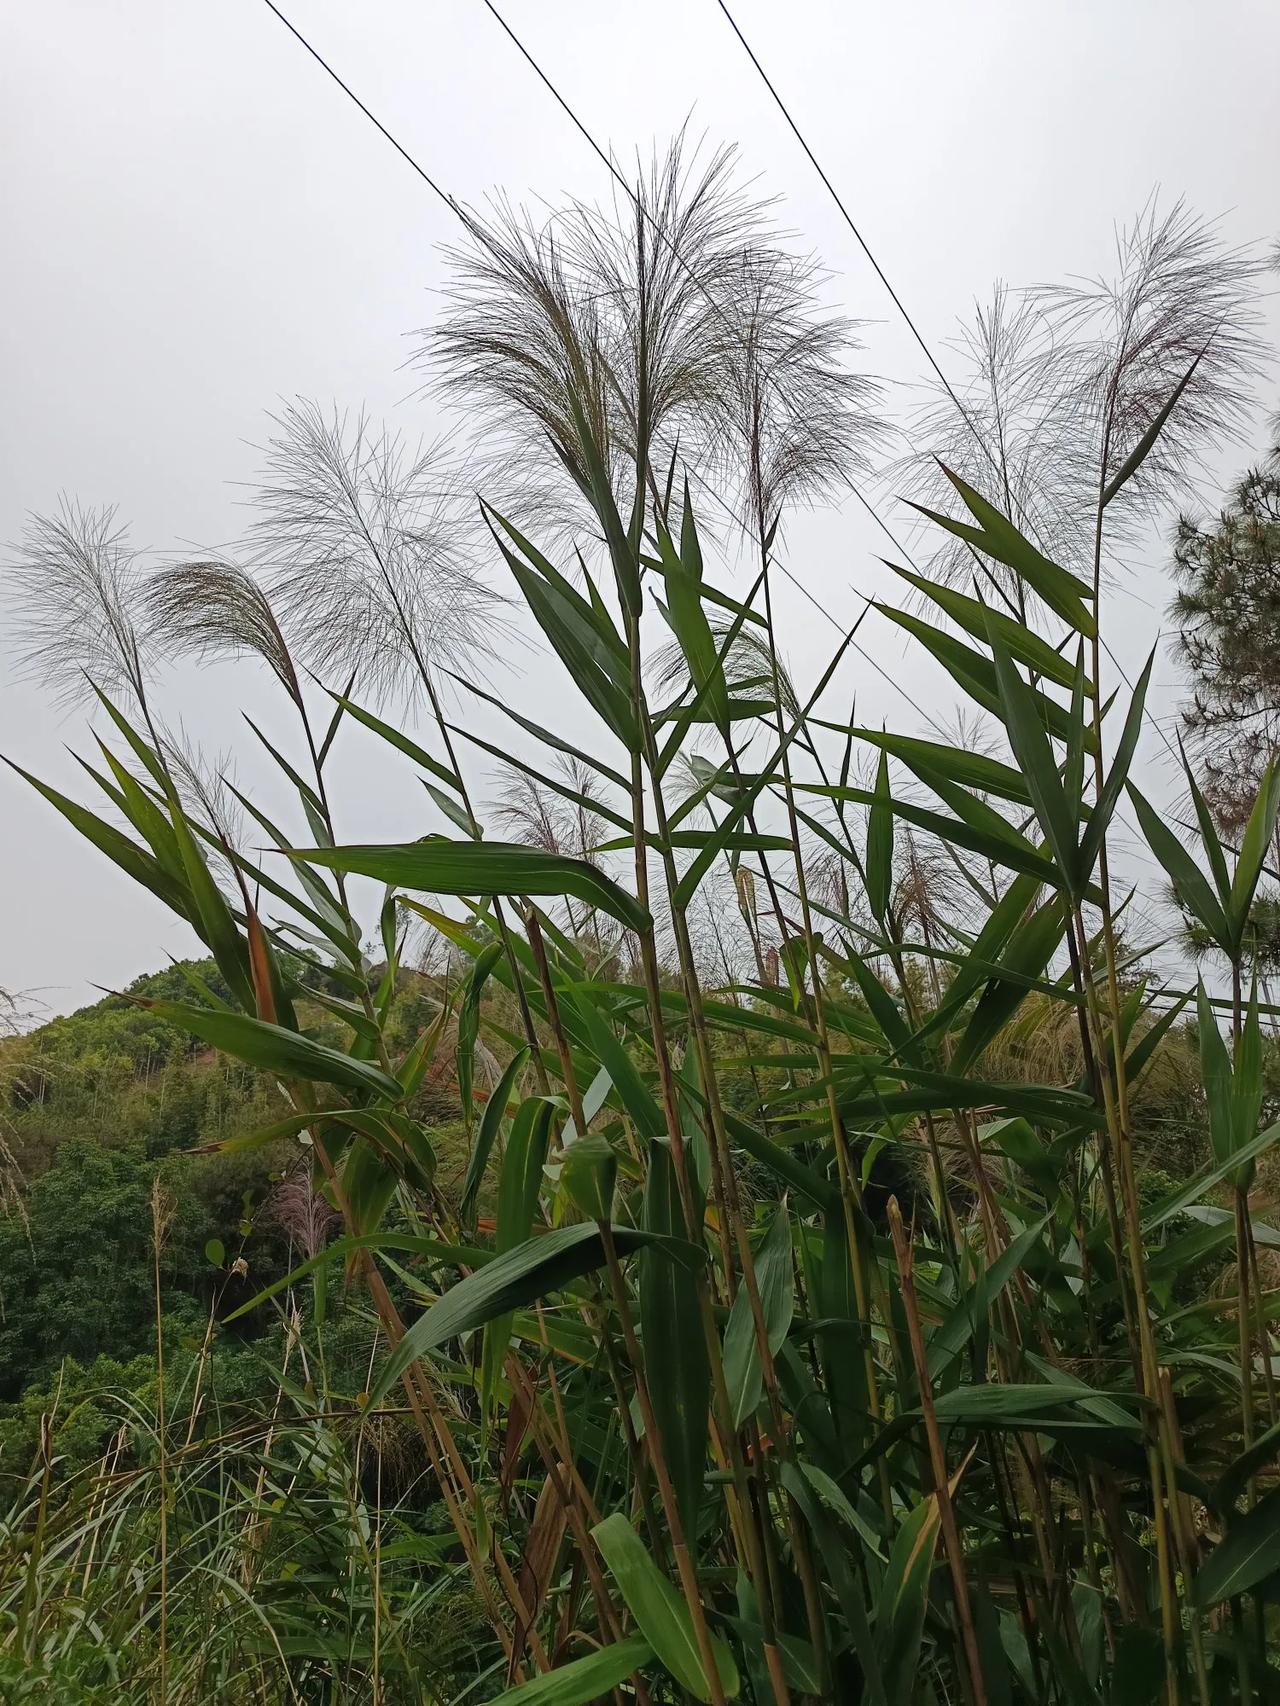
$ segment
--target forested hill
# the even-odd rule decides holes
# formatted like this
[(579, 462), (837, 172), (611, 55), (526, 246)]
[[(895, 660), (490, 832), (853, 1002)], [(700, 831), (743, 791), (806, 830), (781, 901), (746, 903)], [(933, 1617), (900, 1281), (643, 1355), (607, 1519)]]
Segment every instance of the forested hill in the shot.
[[(0, 1220), (0, 1398), (12, 1404), (25, 1391), (45, 1392), (66, 1360), (111, 1382), (102, 1360), (122, 1364), (154, 1356), (153, 1192), (168, 1224), (160, 1242), (162, 1307), (178, 1333), (201, 1332), (218, 1274), (205, 1252), (213, 1239), (244, 1252), (252, 1271), (278, 1267), (286, 1245), (269, 1207), (283, 1161), (268, 1149), (246, 1154), (191, 1154), (191, 1149), (266, 1124), (271, 1093), (249, 1070), (212, 1054), (141, 1006), (115, 995), (4, 1043), (0, 1058), (6, 1181), (4, 1217)], [(192, 987), (178, 967), (136, 981), (129, 994), (191, 1001)]]
[[(155, 1215), (161, 1218), (159, 1277), (165, 1336), (180, 1351), (203, 1340), (215, 1302), (219, 1317), (287, 1270), (327, 1212), (297, 1177), (298, 1146), (283, 1141), (230, 1151), (212, 1146), (259, 1131), (280, 1117), (279, 1095), (264, 1077), (195, 1041), (131, 998), (197, 1001), (194, 982), (222, 994), (213, 962), (198, 962), (142, 977), (128, 989), (0, 1044), (0, 1137), (3, 1141), (3, 1201), (0, 1213), (0, 1472), (26, 1472), (41, 1410), (61, 1381), (60, 1416), (71, 1411), (75, 1391), (145, 1392), (155, 1377)], [(425, 1090), (446, 1142), (457, 1096), (445, 1081)], [(239, 1350), (273, 1324), (265, 1310), (229, 1340)], [(94, 1417), (82, 1415), (73, 1429), (84, 1451), (96, 1450)], [(397, 1002), (412, 1025), (417, 1000), (406, 990)], [(323, 1031), (327, 1017), (316, 1009), (317, 1030)]]

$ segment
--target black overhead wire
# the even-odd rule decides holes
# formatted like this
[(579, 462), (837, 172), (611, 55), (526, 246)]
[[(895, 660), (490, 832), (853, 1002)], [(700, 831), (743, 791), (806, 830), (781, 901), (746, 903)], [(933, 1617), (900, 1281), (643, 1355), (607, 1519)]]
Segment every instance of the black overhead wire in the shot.
[(951, 385), (908, 310), (899, 296), (797, 124), (783, 99), (739, 27), (725, 0), (716, 0), (734, 33), (835, 204), (850, 231), (899, 312), (935, 374), (981, 448), (998, 472), (998, 466), (982, 435), (959, 396)]
[(262, 0), (267, 7), (392, 146), (445, 205), (466, 224), (470, 224), (468, 217), (453, 197), (448, 194), (383, 124), (277, 6), (270, 0)]

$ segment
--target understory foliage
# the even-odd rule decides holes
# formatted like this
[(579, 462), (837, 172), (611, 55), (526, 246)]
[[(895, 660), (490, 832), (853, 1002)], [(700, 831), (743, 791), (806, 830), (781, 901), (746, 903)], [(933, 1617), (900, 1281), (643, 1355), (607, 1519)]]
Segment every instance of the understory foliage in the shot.
[[(852, 334), (816, 309), (811, 270), (788, 259), (756, 210), (725, 196), (723, 162), (699, 180), (675, 157), (642, 186), (629, 224), (575, 208), (556, 239), (516, 218), (476, 235), (431, 356), (509, 451), (555, 450), (536, 480), (482, 492), (486, 547), (562, 674), (563, 703), (511, 703), (484, 683), (494, 604), (456, 558), (445, 621), (429, 587), (449, 519), (421, 470), (358, 424), (303, 408), (283, 416), (265, 473), (249, 560), (177, 565), (135, 597), (119, 539), (101, 519), (58, 561), (48, 527), (32, 541), (39, 576), (79, 575), (99, 699), (112, 733), (89, 768), (105, 817), (31, 779), (53, 806), (205, 941), (222, 983), (140, 1001), (153, 1017), (268, 1076), (276, 1106), (235, 1152), (287, 1142), (304, 1152), (339, 1234), (219, 1321), (273, 1304), (293, 1326), (268, 1423), (186, 1454), (161, 1370), (140, 1462), (119, 1478), (107, 1458), (66, 1498), (47, 1428), (8, 1521), (0, 1588), (8, 1663), (74, 1669), (90, 1699), (620, 1701), (1134, 1703), (1270, 1699), (1280, 1520), (1271, 1229), (1254, 1219), (1256, 1170), (1280, 1133), (1266, 1122), (1262, 1017), (1246, 976), (1251, 909), (1280, 809), (1280, 777), (1268, 764), (1234, 849), (1189, 777), (1199, 836), (1190, 851), (1132, 779), (1151, 665), (1117, 694), (1105, 682), (1099, 601), (1112, 518), (1125, 532), (1231, 419), (1251, 351), (1247, 269), (1185, 215), (1139, 223), (1113, 287), (1054, 301), (1076, 438), (1055, 440), (1092, 508), (1053, 543), (1031, 536), (1036, 488), (946, 466), (926, 516), (948, 554), (936, 576), (900, 566), (914, 608), (882, 608), (942, 666), (994, 735), (993, 751), (849, 723), (850, 635), (810, 680), (787, 677), (772, 598), (790, 506), (837, 489), (876, 437), (873, 387), (845, 376)], [(294, 729), (268, 746), (297, 802), (285, 826), (184, 759), (153, 709), (148, 644), (257, 654), (277, 679)], [(1107, 840), (1129, 810), (1227, 979), (1229, 995), (1154, 987), (1127, 938)], [(387, 846), (336, 833), (328, 763), (336, 739), (389, 742), (447, 830)], [(1155, 1191), (1141, 1173), (1134, 1114), (1173, 1027), (1194, 1011), (1209, 1150)], [(378, 1329), (360, 1388), (317, 1377), (297, 1299), (343, 1282)], [(461, 967), (407, 1036), (394, 1018), (412, 927), (425, 924)], [(415, 1100), (440, 1048), (454, 1051), (466, 1170), (448, 1178)], [(396, 1540), (379, 1517), (390, 1435), (433, 1519)], [(511, 718), (502, 750), (444, 711), (444, 676)], [(731, 497), (747, 567), (732, 580), (701, 485)], [(475, 794), (473, 747), (524, 779), (491, 815)], [(351, 878), (384, 885), (373, 955), (365, 949)], [(426, 1628), (445, 1622), (468, 1647), (418, 1664)], [(70, 660), (68, 625), (34, 647), (48, 675)], [(156, 1194), (155, 1259), (171, 1213)]]

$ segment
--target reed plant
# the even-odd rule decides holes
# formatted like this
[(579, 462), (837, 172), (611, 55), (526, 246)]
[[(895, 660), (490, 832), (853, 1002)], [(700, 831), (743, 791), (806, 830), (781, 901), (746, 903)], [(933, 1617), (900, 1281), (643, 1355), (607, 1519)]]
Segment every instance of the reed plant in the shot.
[[(1225, 846), (1189, 772), (1199, 843), (1191, 850), (1137, 785), (1151, 661), (1133, 687), (1109, 688), (1102, 596), (1114, 546), (1232, 420), (1253, 350), (1248, 267), (1185, 214), (1139, 222), (1114, 285), (1058, 295), (1032, 319), (983, 321), (988, 355), (1057, 322), (1052, 382), (1028, 383), (1045, 348), (1017, 352), (1018, 426), (994, 403), (922, 492), (935, 572), (897, 562), (905, 602), (879, 608), (940, 665), (996, 741), (930, 739), (850, 719), (851, 632), (812, 675), (788, 676), (776, 594), (781, 571), (817, 582), (784, 548), (793, 506), (840, 490), (882, 435), (877, 387), (849, 370), (855, 331), (818, 308), (814, 277), (714, 164), (702, 177), (676, 151), (614, 215), (574, 207), (555, 231), (515, 216), (473, 230), (452, 304), (424, 352), (521, 476), (481, 488), (478, 528), (451, 513), (457, 486), (367, 427), (300, 405), (279, 421), (247, 560), (170, 566), (129, 614), (118, 539), (98, 520), (77, 557), (40, 533), (32, 567), (108, 593), (89, 661), (113, 739), (86, 768), (108, 816), (31, 781), (95, 846), (196, 930), (233, 997), (160, 1003), (162, 1017), (275, 1079), (281, 1114), (256, 1140), (296, 1139), (342, 1231), (256, 1305), (342, 1271), (378, 1324), (363, 1418), (401, 1412), (450, 1533), (435, 1574), (397, 1594), (357, 1524), (335, 1517), (347, 1602), (260, 1592), (274, 1486), (298, 1473), (321, 1506), (357, 1499), (345, 1457), (292, 1389), (255, 1483), (188, 1475), (159, 1413), (152, 1479), (99, 1475), (83, 1522), (58, 1519), (47, 1457), (10, 1520), (9, 1651), (87, 1642), (142, 1699), (400, 1699), (420, 1700), (709, 1702), (1246, 1703), (1275, 1695), (1273, 1587), (1280, 1564), (1279, 1430), (1266, 1228), (1255, 1221), (1254, 1174), (1279, 1134), (1262, 1123), (1264, 1013), (1250, 984), (1248, 922), (1280, 810), (1280, 774), (1269, 768), (1238, 848)], [(256, 653), (279, 681), (297, 738), (264, 741), (296, 803), (285, 828), (244, 795), (254, 852), (185, 789), (142, 662), (155, 635), (178, 647)], [(1157, 987), (1126, 940), (1108, 849), (1123, 810), (1220, 957), (1228, 992)], [(1213, 1153), (1161, 1196), (1146, 1190), (1132, 1109), (1173, 1025), (1195, 1010)], [(336, 740), (387, 742), (424, 789), (421, 837), (392, 845), (353, 841), (330, 796)], [(475, 564), (482, 550), (507, 578), (504, 618), (532, 625), (561, 675), (562, 694), (511, 704), (488, 677), (498, 605)], [(415, 920), (439, 934), (467, 968), (406, 1048), (388, 1025)], [(443, 1038), (453, 1048), (469, 1156), (460, 1190), (444, 1183), (413, 1099)], [(424, 1620), (451, 1593), (476, 1607), (475, 1666), (464, 1686), (414, 1671)], [(347, 1045), (319, 1040), (297, 1017), (302, 964), (323, 972)], [(372, 965), (349, 878), (386, 886)], [(327, 1553), (328, 1523), (282, 1491), (301, 1553)], [(511, 719), (509, 747), (484, 740), (464, 709), (471, 694)], [(182, 1622), (200, 1595), (214, 1603), (211, 1645), (179, 1651)], [(519, 782), (489, 814), (476, 770), (497, 757)], [(144, 1569), (127, 1571), (126, 1524), (160, 1523)], [(194, 1524), (235, 1540), (181, 1566)], [(168, 1647), (140, 1684), (126, 1646)], [(68, 1564), (48, 1597), (50, 1549)], [(482, 1042), (497, 1081), (476, 1084)]]

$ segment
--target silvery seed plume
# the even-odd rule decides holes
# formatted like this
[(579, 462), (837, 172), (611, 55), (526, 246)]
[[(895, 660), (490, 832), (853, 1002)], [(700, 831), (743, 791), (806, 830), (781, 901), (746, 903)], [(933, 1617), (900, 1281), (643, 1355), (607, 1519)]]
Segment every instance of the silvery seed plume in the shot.
[(1107, 508), (1107, 530), (1121, 534), (1186, 488), (1196, 460), (1208, 449), (1235, 437), (1248, 420), (1251, 384), (1263, 358), (1257, 295), (1264, 263), (1255, 249), (1228, 249), (1214, 223), (1201, 219), (1180, 200), (1162, 215), (1154, 198), (1119, 237), (1113, 275), (1035, 291), (1034, 299), (1053, 329), (1039, 362), (1039, 371), (1074, 427), (1074, 476), (1096, 495), (1116, 475), (1182, 380), (1187, 383), (1147, 458)]
[(438, 448), (410, 450), (400, 438), (360, 416), (324, 411), (314, 402), (299, 401), (272, 419), (277, 430), (267, 445), (248, 538), (276, 612), (298, 656), (322, 677), (345, 678), (356, 671), (365, 692), (378, 701), (408, 699), (421, 689), (433, 694), (433, 672), (447, 668), (464, 674), (478, 659), (491, 657), (504, 629), (503, 602), (474, 569), (475, 522), (453, 471)]
[(739, 299), (746, 281), (766, 272), (772, 261), (770, 203), (752, 194), (737, 178), (737, 149), (723, 146), (705, 157), (699, 144), (690, 149), (683, 127), (662, 155), (655, 151), (646, 166), (637, 161), (632, 195), (615, 190), (610, 209), (575, 203), (567, 226), (571, 251), (596, 300), (603, 304), (604, 353), (618, 436), (632, 460), (643, 445), (653, 466), (663, 459), (654, 451), (679, 437), (685, 461), (699, 459), (710, 435), (725, 363), (740, 338)]
[(187, 655), (205, 659), (254, 655), (266, 663), (295, 702), (301, 704), (301, 687), (287, 643), (264, 589), (248, 571), (228, 558), (210, 557), (175, 561), (154, 572), (146, 586), (147, 633), (157, 647), (173, 657)]
[(720, 465), (748, 532), (761, 542), (776, 530), (788, 505), (814, 503), (834, 494), (868, 469), (870, 452), (886, 430), (875, 409), (882, 391), (878, 382), (849, 368), (849, 357), (859, 349), (856, 323), (822, 310), (817, 296), (823, 278), (813, 263), (776, 248), (750, 257), (730, 294), (737, 334), (724, 345), (715, 412)]
[(676, 443), (686, 461), (697, 461), (718, 433), (717, 412), (726, 350), (740, 335), (733, 295), (763, 252), (765, 205), (734, 185), (734, 151), (719, 150), (703, 163), (682, 132), (636, 176), (634, 201), (620, 191), (611, 208), (575, 203), (542, 219), (500, 202), (490, 223), (475, 222), (470, 244), (449, 252), (455, 275), (444, 320), (424, 335), (420, 360), (443, 377), (446, 390), (480, 420), (479, 447), (488, 453), (500, 495), (513, 491), (507, 468), (526, 470), (518, 492), (521, 516), (533, 512), (582, 526), (580, 490), (586, 476), (583, 427), (619, 480), (633, 478), (638, 447), (647, 459), (649, 484), (655, 497)]
[(613, 456), (601, 322), (604, 310), (565, 253), (562, 213), (539, 220), (504, 199), (496, 202), (489, 222), (474, 221), (470, 243), (444, 251), (453, 275), (441, 323), (420, 331), (419, 363), (441, 378), (443, 393), (456, 401), (471, 425), (473, 462), (483, 490), (527, 525), (558, 526), (580, 518), (580, 486), (586, 475), (575, 405), (607, 461)]
[[(945, 464), (989, 497), (1052, 559), (1066, 563), (1085, 561), (1090, 546), (1095, 496), (1079, 480), (1073, 443), (1075, 411), (1064, 408), (1056, 387), (1044, 385), (1055, 347), (1052, 324), (1037, 301), (998, 282), (988, 303), (975, 305), (973, 316), (950, 344), (946, 364), (964, 412), (941, 384), (929, 387), (908, 421), (908, 435), (914, 449), (885, 470), (895, 492), (906, 490), (930, 507), (950, 510), (956, 496), (939, 463)], [(976, 578), (985, 594), (1027, 618), (1032, 612), (1024, 584), (1013, 570), (976, 555), (962, 543), (924, 520), (914, 530), (931, 576), (966, 588)]]
[(145, 702), (148, 673), (139, 632), (139, 555), (129, 544), (126, 529), (117, 524), (115, 506), (87, 507), (63, 498), (54, 514), (31, 516), (22, 537), (10, 552), (4, 591), (13, 619), (14, 649), (19, 673), (40, 683), (57, 703), (67, 707), (91, 693), (90, 681), (109, 694), (127, 694), (139, 703)]
[[(1187, 374), (1192, 374), (1139, 470), (1105, 507), (1105, 545), (1120, 543), (1185, 488), (1197, 460), (1209, 447), (1234, 436), (1246, 419), (1249, 384), (1262, 356), (1255, 302), (1261, 265), (1255, 251), (1227, 249), (1214, 227), (1179, 202), (1162, 216), (1154, 199), (1116, 240), (1116, 265), (1112, 275), (1013, 294), (1002, 284), (955, 343), (954, 385), (964, 413), (941, 384), (930, 387), (909, 428), (916, 450), (892, 471), (911, 476), (900, 483), (933, 507), (954, 508), (954, 491), (937, 465), (943, 461), (1000, 507), (1047, 555), (1086, 575), (1093, 573), (1099, 498)], [(930, 572), (954, 584), (974, 582), (1025, 620), (1037, 608), (1017, 574), (947, 539), (929, 557)], [(917, 536), (932, 543), (938, 530), (926, 526)]]

